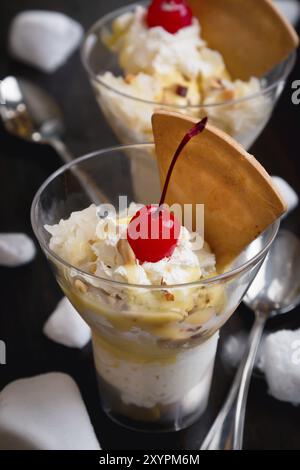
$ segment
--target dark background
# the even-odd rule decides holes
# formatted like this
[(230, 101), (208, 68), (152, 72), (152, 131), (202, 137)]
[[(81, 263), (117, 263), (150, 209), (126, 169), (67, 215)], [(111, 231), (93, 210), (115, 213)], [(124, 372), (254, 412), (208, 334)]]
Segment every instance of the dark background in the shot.
[[(7, 365), (0, 365), (0, 389), (13, 380), (50, 371), (60, 371), (70, 374), (79, 386), (101, 445), (105, 449), (199, 449), (202, 438), (220, 407), (232, 380), (233, 374), (224, 368), (218, 356), (214, 377), (210, 405), (206, 416), (190, 429), (178, 433), (158, 435), (131, 432), (114, 425), (100, 410), (90, 345), (83, 350), (66, 348), (48, 340), (42, 333), (42, 326), (62, 295), (40, 250), (33, 263), (21, 268), (0, 268), (0, 338), (7, 344)], [(67, 130), (65, 139), (76, 156), (117, 143), (116, 139), (101, 114), (96, 104), (78, 53), (74, 54), (68, 62), (54, 74), (45, 74), (15, 62), (8, 56), (6, 40), (9, 24), (15, 14), (26, 9), (47, 9), (61, 11), (79, 21), (86, 29), (104, 13), (131, 2), (118, 0), (0, 0), (0, 79), (9, 74), (20, 75), (31, 79), (50, 92), (59, 102), (65, 115)], [(0, 232), (18, 231), (27, 233), (33, 237), (29, 219), (30, 205), (34, 195), (41, 184), (61, 163), (55, 153), (49, 148), (20, 141), (7, 135), (0, 125)], [(300, 107), (291, 103), (291, 82), (300, 78), (300, 60), (289, 79), (284, 93), (269, 124), (251, 151), (262, 163), (271, 174), (283, 176), (300, 194), (300, 180), (299, 129)], [(254, 377), (251, 384), (246, 416), (245, 449), (300, 449), (300, 408), (275, 400), (268, 395), (266, 383), (262, 378)], [(242, 305), (221, 332), (223, 341), (229, 333), (250, 328), (254, 316)], [(269, 330), (300, 327), (300, 308), (282, 318), (273, 319), (268, 326)], [(283, 224), (300, 235), (299, 208)]]

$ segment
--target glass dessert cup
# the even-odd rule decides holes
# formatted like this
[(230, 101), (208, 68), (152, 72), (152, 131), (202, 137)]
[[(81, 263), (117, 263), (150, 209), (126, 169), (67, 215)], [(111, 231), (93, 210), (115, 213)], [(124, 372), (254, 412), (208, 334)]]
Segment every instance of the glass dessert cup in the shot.
[[(122, 14), (134, 11), (136, 3), (117, 10), (105, 16), (95, 23), (87, 33), (81, 49), (82, 60), (95, 93), (97, 101), (105, 117), (121, 143), (125, 145), (135, 143), (152, 142), (151, 116), (155, 110), (162, 109), (180, 112), (198, 118), (209, 117), (210, 122), (230, 135), (247, 149), (251, 146), (263, 130), (270, 118), (276, 103), (285, 85), (288, 76), (294, 66), (296, 54), (292, 53), (288, 58), (278, 65), (262, 79), (263, 86), (261, 91), (236, 100), (229, 100), (211, 104), (191, 106), (167, 105), (163, 103), (148, 101), (124, 94), (103, 81), (100, 75), (108, 71), (117, 76), (122, 76), (123, 73), (118, 63), (118, 56), (105, 45), (102, 38), (107, 31), (111, 31), (113, 21)], [(139, 3), (145, 6), (148, 2)]]
[[(61, 258), (49, 248), (50, 235), (44, 226), (56, 224), (62, 219), (68, 218), (73, 211), (79, 211), (92, 204), (89, 196), (76, 177), (77, 170), (88, 175), (114, 206), (118, 207), (119, 195), (127, 196), (128, 202), (147, 203), (140, 195), (150, 174), (135, 174), (136, 165), (139, 160), (147, 158), (149, 153), (154, 151), (153, 143), (129, 146), (117, 147), (90, 154), (62, 167), (46, 180), (36, 195), (32, 207), (32, 225), (41, 246), (64, 293), (91, 328), (95, 364), (103, 410), (117, 423), (139, 430), (174, 431), (189, 426), (203, 414), (207, 406), (220, 328), (235, 311), (261, 265), (278, 230), (279, 222), (274, 223), (240, 255), (228, 272), (194, 283), (169, 286), (136, 285), (104, 279), (83, 271)], [(157, 170), (153, 167), (152, 181), (158, 178)], [(159, 200), (159, 194), (153, 204)]]

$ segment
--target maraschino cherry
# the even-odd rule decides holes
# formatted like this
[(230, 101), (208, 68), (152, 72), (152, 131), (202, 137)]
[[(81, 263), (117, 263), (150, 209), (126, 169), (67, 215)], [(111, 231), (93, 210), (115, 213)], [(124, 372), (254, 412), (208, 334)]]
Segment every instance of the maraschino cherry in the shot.
[(170, 33), (174, 34), (181, 29), (188, 26), (192, 24), (193, 15), (191, 9), (187, 4), (185, 0), (153, 0), (149, 7), (147, 12), (146, 19), (147, 24), (150, 28), (153, 27), (160, 26)]
[(170, 211), (163, 207), (168, 187), (175, 164), (183, 149), (190, 140), (204, 130), (207, 122), (207, 116), (191, 129), (186, 134), (179, 145), (172, 159), (166, 178), (160, 200), (159, 205), (148, 205), (141, 208), (132, 218), (127, 229), (127, 239), (136, 257), (141, 263), (148, 262), (157, 262), (167, 257), (170, 257), (174, 251), (179, 239), (181, 225)]

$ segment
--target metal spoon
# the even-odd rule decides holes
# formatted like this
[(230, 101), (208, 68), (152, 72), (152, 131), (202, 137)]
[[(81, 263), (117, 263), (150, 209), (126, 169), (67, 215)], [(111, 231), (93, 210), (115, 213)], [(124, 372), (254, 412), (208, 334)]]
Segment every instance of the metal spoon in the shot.
[[(58, 106), (51, 96), (31, 82), (12, 76), (4, 78), (0, 83), (0, 113), (6, 130), (17, 137), (42, 144), (47, 144), (53, 147), (61, 158), (64, 163), (72, 162), (75, 159), (62, 140), (64, 130), (62, 114)], [(109, 202), (107, 198), (85, 172), (76, 168), (72, 167), (72, 171), (78, 179), (92, 201), (97, 205), (104, 202)]]
[(246, 405), (249, 386), (255, 359), (266, 321), (273, 316), (286, 313), (295, 308), (300, 302), (300, 240), (293, 234), (284, 230), (280, 230), (259, 272), (244, 298), (245, 303), (255, 312), (255, 321), (250, 334), (247, 347), (228, 396), (223, 406), (202, 445), (200, 450), (242, 450)]

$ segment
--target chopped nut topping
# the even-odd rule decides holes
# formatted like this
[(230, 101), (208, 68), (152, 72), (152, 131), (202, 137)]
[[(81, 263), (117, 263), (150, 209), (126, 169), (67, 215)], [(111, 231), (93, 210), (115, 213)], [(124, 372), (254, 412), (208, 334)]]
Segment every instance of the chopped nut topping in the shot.
[(133, 251), (130, 246), (127, 240), (125, 239), (120, 239), (117, 244), (117, 248), (122, 257), (123, 257), (125, 264), (136, 264), (136, 258)]
[(77, 290), (81, 293), (85, 293), (89, 290), (88, 289), (87, 285), (80, 280), (78, 279), (76, 279), (74, 285)]
[(127, 84), (131, 84), (134, 78), (134, 75), (132, 74), (128, 74), (124, 77), (126, 78), (124, 79)]
[(235, 96), (234, 91), (234, 90), (229, 89), (225, 89), (222, 93), (222, 99), (225, 101), (233, 100)]
[(217, 78), (213, 78), (210, 84), (210, 85), (212, 89), (219, 89), (217, 90), (223, 89), (225, 88), (223, 83), (221, 79)]
[(182, 75), (183, 77), (186, 82), (190, 82), (192, 80), (191, 77), (187, 76), (189, 75), (183, 74)]
[(96, 274), (95, 273), (97, 269), (97, 266), (95, 262), (94, 264), (91, 265), (89, 270), (92, 274)]
[(174, 301), (175, 299), (173, 294), (167, 291), (165, 291), (165, 299), (168, 301)]

